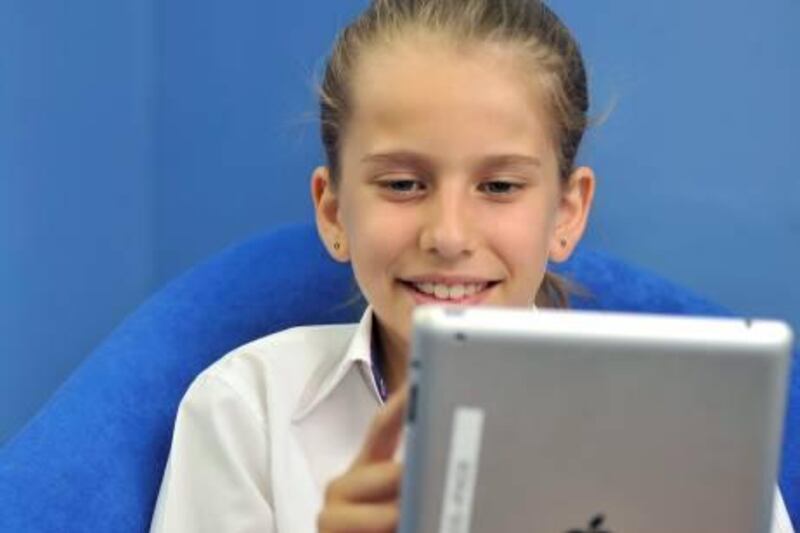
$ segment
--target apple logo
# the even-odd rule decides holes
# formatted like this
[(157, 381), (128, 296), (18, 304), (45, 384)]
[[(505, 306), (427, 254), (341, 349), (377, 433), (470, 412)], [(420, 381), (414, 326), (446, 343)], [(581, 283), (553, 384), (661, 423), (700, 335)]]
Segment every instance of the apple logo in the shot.
[(596, 514), (590, 521), (587, 529), (570, 529), (565, 533), (614, 533), (609, 530), (603, 529), (600, 529), (606, 517), (602, 514)]

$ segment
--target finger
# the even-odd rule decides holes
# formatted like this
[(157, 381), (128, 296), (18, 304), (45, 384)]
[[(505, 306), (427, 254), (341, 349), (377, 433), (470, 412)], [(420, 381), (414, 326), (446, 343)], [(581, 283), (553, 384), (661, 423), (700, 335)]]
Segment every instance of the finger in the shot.
[(397, 501), (380, 504), (344, 504), (324, 508), (318, 517), (318, 528), (320, 532), (327, 533), (343, 532), (352, 533), (372, 533), (395, 532), (399, 521), (399, 510)]
[(387, 501), (397, 499), (399, 495), (402, 473), (402, 465), (396, 462), (381, 462), (361, 466), (351, 470), (343, 476), (334, 480), (328, 485), (325, 496), (327, 502), (343, 501), (352, 502), (372, 502)]
[(353, 466), (370, 463), (391, 460), (397, 448), (404, 420), (405, 411), (408, 400), (408, 384), (403, 384), (376, 415), (371, 424), (364, 444)]

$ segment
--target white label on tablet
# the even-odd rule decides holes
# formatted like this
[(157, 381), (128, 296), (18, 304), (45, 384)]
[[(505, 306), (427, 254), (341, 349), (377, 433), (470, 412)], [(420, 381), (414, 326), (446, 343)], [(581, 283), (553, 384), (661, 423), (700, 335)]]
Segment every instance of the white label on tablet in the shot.
[(483, 427), (484, 413), (482, 409), (463, 407), (455, 409), (444, 492), (439, 533), (469, 533), (474, 491), (478, 467)]

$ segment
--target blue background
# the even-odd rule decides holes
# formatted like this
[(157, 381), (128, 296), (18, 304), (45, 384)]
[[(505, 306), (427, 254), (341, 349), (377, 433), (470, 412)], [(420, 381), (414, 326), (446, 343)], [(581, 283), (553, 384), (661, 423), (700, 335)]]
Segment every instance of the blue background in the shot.
[[(315, 75), (337, 30), (362, 8), (365, 1), (302, 0), (293, 2), (188, 0), (108, 2), (101, 0), (6, 0), (0, 3), (0, 443), (23, 425), (82, 359), (124, 316), (172, 277), (228, 244), (277, 224), (311, 219), (308, 180), (311, 170), (322, 161), (316, 127)], [(799, 36), (800, 4), (794, 0), (709, 0), (585, 2), (551, 1), (582, 43), (592, 79), (594, 116), (611, 115), (592, 130), (580, 158), (597, 169), (600, 189), (586, 244), (615, 253), (675, 280), (744, 314), (785, 318), (800, 330), (800, 209), (800, 174), (794, 161), (800, 147)]]

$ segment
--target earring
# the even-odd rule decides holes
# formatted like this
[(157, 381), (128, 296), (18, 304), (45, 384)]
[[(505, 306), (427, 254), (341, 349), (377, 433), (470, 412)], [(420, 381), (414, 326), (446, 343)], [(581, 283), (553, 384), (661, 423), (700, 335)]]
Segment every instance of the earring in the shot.
[(566, 238), (561, 238), (560, 243), (562, 248), (564, 248), (567, 246), (567, 242), (568, 242)]
[(340, 243), (337, 241), (333, 244), (334, 250), (339, 251), (339, 250), (341, 247)]

